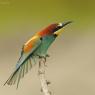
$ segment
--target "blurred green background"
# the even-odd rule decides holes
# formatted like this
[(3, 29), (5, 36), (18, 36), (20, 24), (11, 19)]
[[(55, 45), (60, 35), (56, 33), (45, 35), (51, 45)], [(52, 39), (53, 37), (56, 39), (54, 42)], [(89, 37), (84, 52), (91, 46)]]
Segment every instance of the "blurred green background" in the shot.
[(73, 22), (72, 24), (67, 26), (64, 30), (65, 31), (55, 42), (49, 50), (49, 54), (52, 56), (47, 60), (48, 66), (47, 75), (50, 80), (52, 81), (51, 88), (52, 92), (56, 95), (60, 94), (61, 95), (95, 95), (95, 0), (0, 0), (0, 94), (5, 95), (37, 95), (39, 94), (42, 95), (42, 93), (40, 93), (40, 85), (39, 80), (37, 76), (37, 67), (33, 68), (32, 72), (26, 75), (26, 76), (21, 82), (19, 89), (17, 90), (13, 87), (3, 86), (4, 83), (12, 72), (18, 59), (20, 55), (20, 53), (23, 43), (27, 41), (34, 33), (40, 30), (48, 25), (52, 23), (58, 22), (62, 22), (72, 20)]
[[(24, 27), (26, 30), (31, 27), (31, 30), (38, 30), (42, 27), (48, 24), (56, 22), (62, 22), (67, 20), (71, 20), (74, 21), (74, 26), (72, 27), (79, 29), (86, 29), (90, 27), (92, 27), (93, 28), (95, 23), (94, 19), (95, 15), (95, 1), (93, 0), (39, 0), (41, 1), (35, 0), (4, 0), (0, 0), (0, 33), (4, 35), (11, 35), (17, 33), (18, 31), (14, 31), (14, 27), (16, 29), (22, 29)], [(19, 31), (19, 32), (23, 33), (23, 31)], [(80, 31), (83, 32), (87, 32), (85, 31)]]

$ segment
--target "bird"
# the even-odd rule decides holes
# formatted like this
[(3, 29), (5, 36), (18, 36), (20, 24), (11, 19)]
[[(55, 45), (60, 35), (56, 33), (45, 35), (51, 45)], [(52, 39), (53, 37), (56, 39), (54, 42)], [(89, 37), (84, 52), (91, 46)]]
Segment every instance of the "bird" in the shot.
[(30, 71), (33, 66), (33, 63), (37, 64), (36, 63), (36, 58), (41, 58), (43, 57), (46, 61), (46, 57), (48, 57), (47, 50), (48, 52), (48, 49), (55, 40), (63, 31), (63, 27), (64, 27), (69, 24), (73, 22), (71, 21), (66, 21), (68, 22), (58, 23), (54, 23), (49, 25), (45, 28), (38, 32), (33, 36), (26, 42), (24, 44), (21, 51), (21, 55), (18, 61), (17, 60), (17, 64), (16, 64), (14, 72), (13, 72), (5, 83), (4, 86), (5, 84), (9, 85), (13, 85), (15, 84), (17, 85), (17, 89), (19, 84), (21, 77), (22, 79), (27, 72), (28, 74), (29, 69)]

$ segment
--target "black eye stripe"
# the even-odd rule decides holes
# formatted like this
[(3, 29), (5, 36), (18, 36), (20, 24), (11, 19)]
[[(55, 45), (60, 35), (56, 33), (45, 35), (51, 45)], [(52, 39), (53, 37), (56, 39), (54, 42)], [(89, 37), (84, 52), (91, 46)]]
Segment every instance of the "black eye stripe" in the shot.
[(58, 27), (54, 29), (53, 32), (55, 32), (61, 28), (59, 27)]

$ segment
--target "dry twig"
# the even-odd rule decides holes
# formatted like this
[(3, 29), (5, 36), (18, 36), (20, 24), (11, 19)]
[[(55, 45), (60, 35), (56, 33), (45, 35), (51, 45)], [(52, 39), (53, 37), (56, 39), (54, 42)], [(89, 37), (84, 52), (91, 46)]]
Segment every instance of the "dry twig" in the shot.
[(48, 84), (49, 84), (51, 83), (47, 81), (45, 77), (45, 66), (46, 68), (45, 61), (46, 63), (45, 58), (40, 58), (39, 65), (39, 70), (38, 71), (41, 84), (41, 90), (44, 94), (45, 95), (51, 95), (51, 93), (48, 89)]

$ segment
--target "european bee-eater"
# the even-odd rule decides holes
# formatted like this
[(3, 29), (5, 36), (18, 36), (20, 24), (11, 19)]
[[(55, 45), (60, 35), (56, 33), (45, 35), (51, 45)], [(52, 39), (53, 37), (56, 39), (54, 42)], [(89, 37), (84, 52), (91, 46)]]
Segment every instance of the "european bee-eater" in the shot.
[(41, 57), (44, 57), (45, 59), (47, 55), (47, 51), (50, 46), (57, 37), (57, 36), (63, 32), (63, 30), (61, 30), (63, 27), (72, 22), (70, 21), (63, 23), (55, 23), (50, 25), (41, 31), (38, 32), (24, 44), (21, 52), (21, 56), (18, 61), (16, 67), (15, 71), (13, 72), (9, 78), (5, 83), (4, 86), (5, 84), (12, 85), (16, 83), (17, 83), (17, 88), (19, 83), (19, 82), (21, 78), (23, 78), (26, 73), (27, 73), (29, 69), (31, 69), (33, 65), (31, 61), (34, 60), (35, 62), (35, 58), (39, 57), (37, 56)]

